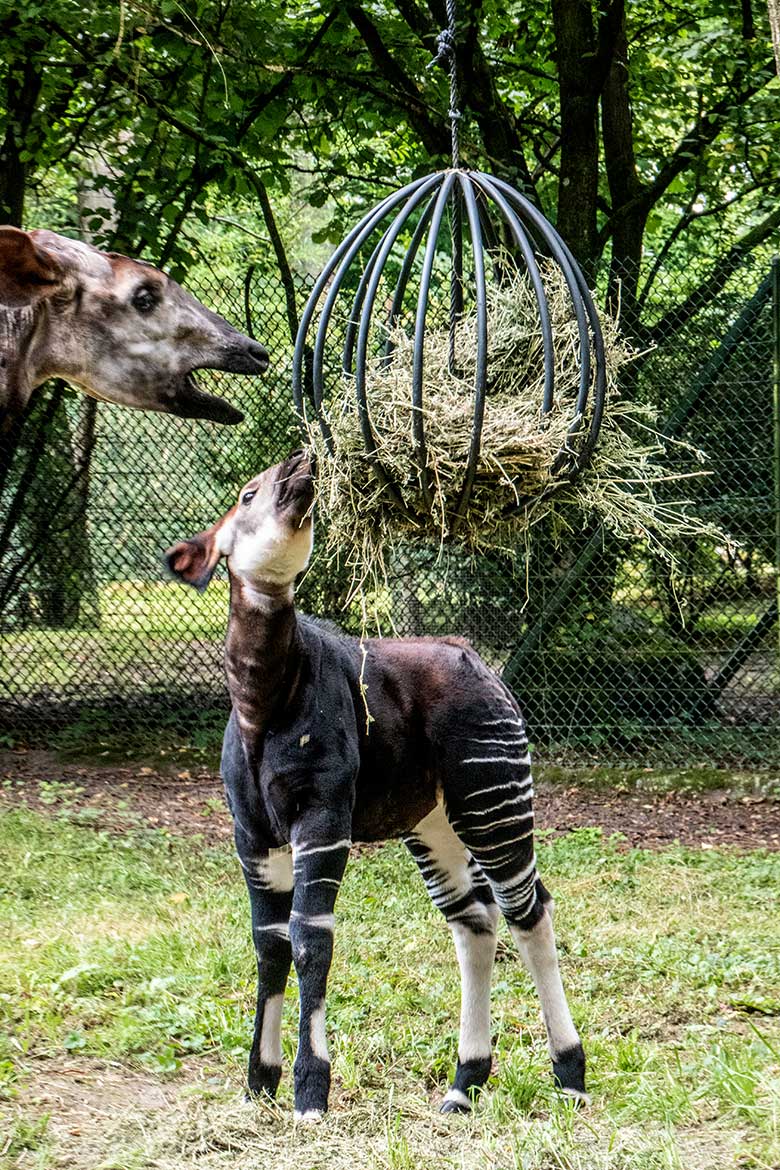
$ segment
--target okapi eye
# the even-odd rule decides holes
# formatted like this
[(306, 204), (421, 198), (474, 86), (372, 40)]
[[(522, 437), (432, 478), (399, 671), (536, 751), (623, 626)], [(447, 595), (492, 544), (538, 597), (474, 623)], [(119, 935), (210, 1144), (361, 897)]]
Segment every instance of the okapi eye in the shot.
[(245, 492), (242, 496), (241, 503), (244, 505), (248, 505), (255, 496), (256, 494), (256, 490), (252, 490)]
[(142, 286), (135, 290), (132, 299), (133, 306), (139, 313), (149, 313), (155, 308), (158, 302), (157, 298), (153, 292), (148, 287)]

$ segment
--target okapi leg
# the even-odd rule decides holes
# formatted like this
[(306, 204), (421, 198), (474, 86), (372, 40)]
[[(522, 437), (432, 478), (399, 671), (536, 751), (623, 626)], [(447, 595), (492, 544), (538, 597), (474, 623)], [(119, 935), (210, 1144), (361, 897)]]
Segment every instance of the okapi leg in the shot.
[(432, 900), (445, 916), (452, 933), (461, 974), (461, 1001), (458, 1058), (455, 1078), (441, 1105), (441, 1112), (469, 1112), (473, 1094), (485, 1084), (491, 1069), (490, 987), (496, 947), (496, 926), (498, 911), (488, 884), (476, 864), (453, 831), (441, 807), (437, 808), (418, 824), (405, 841), (421, 871)]
[(293, 885), (292, 856), (289, 847), (253, 855), (246, 849), (239, 849), (239, 856), (249, 893), (252, 917), (253, 938), (257, 961), (258, 988), (254, 1035), (249, 1059), (248, 1084), (250, 1093), (275, 1096), (281, 1075), (282, 1058), (281, 1039), (281, 1023), (284, 994), (292, 959), (289, 929)]
[(537, 875), (533, 841), (533, 789), (527, 741), (522, 722), (507, 706), (506, 713), (475, 729), (473, 735), (458, 742), (464, 753), (461, 759), (448, 765), (445, 793), (447, 813), (454, 829), (484, 873), (533, 978), (540, 997), (556, 1082), (574, 1097), (585, 1098), (585, 1056), (570, 1015), (560, 977), (548, 895)]
[(585, 1088), (585, 1058), (583, 1049), (571, 1017), (560, 974), (552, 917), (552, 899), (537, 878), (537, 897), (544, 906), (544, 913), (530, 930), (524, 930), (520, 924), (510, 924), (510, 930), (518, 946), (522, 959), (532, 978), (540, 999), (556, 1083), (568, 1095), (582, 1101), (588, 1100)]
[(334, 930), (334, 906), (348, 857), (351, 842), (345, 834), (324, 840), (322, 834), (308, 835), (304, 826), (293, 842), (294, 872), (294, 890), (290, 929), (293, 959), (299, 982), (300, 1004), (299, 1045), (294, 1068), (294, 1103), (296, 1120), (318, 1121), (327, 1108), (330, 1080), (330, 1062), (325, 1031), (325, 1001), (327, 980), (332, 958)]

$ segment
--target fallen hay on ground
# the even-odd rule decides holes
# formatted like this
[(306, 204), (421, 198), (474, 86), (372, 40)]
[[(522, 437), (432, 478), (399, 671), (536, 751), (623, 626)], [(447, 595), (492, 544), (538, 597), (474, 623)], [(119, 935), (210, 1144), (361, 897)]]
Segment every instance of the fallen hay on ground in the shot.
[[(618, 372), (636, 356), (607, 314), (602, 317), (606, 356), (607, 402), (597, 447), (587, 467), (573, 483), (554, 479), (551, 471), (560, 452), (580, 440), (568, 434), (575, 415), (580, 372), (578, 327), (562, 272), (550, 264), (543, 273), (553, 329), (556, 395), (552, 411), (542, 419), (543, 351), (533, 290), (522, 276), (488, 291), (488, 391), (477, 475), (465, 517), (454, 526), (455, 507), (463, 481), (473, 424), (473, 390), (477, 347), (476, 314), (466, 314), (456, 328), (456, 368), (450, 370), (448, 329), (429, 330), (425, 340), (423, 406), (432, 507), (425, 505), (416, 461), (411, 398), (413, 342), (402, 329), (395, 332), (392, 361), (372, 360), (367, 370), (367, 396), (380, 459), (402, 492), (405, 509), (394, 503), (375, 475), (363, 444), (352, 378), (344, 377), (326, 409), (336, 454), (328, 454), (316, 419), (306, 422), (311, 445), (318, 462), (317, 505), (331, 555), (351, 573), (351, 595), (386, 582), (388, 566), (397, 542), (413, 540), (457, 545), (473, 555), (497, 550), (511, 558), (524, 548), (529, 530), (553, 512), (562, 529), (575, 530), (594, 518), (623, 539), (641, 536), (667, 557), (676, 537), (718, 534), (686, 509), (686, 500), (671, 500), (667, 485), (659, 499), (660, 485), (702, 474), (703, 453), (660, 435), (658, 415), (652, 408), (618, 399)], [(673, 472), (665, 461), (671, 444), (677, 449)], [(580, 430), (586, 434), (589, 420), (584, 418)]]

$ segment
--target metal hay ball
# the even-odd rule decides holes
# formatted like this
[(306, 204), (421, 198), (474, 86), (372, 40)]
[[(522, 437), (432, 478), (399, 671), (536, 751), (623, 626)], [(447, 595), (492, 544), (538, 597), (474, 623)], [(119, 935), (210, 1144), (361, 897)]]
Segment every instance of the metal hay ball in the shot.
[[(486, 284), (488, 259), (494, 272), (508, 261), (530, 280), (538, 313), (538, 328), (543, 350), (544, 382), (540, 427), (555, 403), (555, 359), (549, 307), (539, 262), (543, 258), (559, 267), (569, 294), (579, 336), (579, 386), (565, 448), (558, 453), (551, 469), (552, 487), (569, 482), (585, 467), (597, 440), (604, 407), (606, 375), (602, 333), (590, 290), (571, 252), (551, 224), (527, 198), (504, 181), (477, 171), (454, 167), (414, 181), (384, 200), (364, 217), (338, 247), (316, 282), (303, 313), (294, 350), (293, 389), (295, 404), (300, 416), (313, 412), (328, 450), (333, 453), (333, 439), (324, 411), (326, 346), (335, 321), (342, 322), (341, 371), (353, 380), (359, 421), (366, 452), (374, 471), (397, 506), (405, 507), (401, 485), (395, 483), (381, 459), (367, 391), (367, 363), (378, 356), (384, 365), (392, 361), (393, 336), (400, 323), (405, 303), (412, 303), (413, 372), (410, 386), (415, 460), (426, 505), (431, 499), (427, 464), (424, 405), (424, 342), (430, 317), (434, 266), (447, 265), (449, 289), (450, 368), (455, 361), (455, 330), (467, 307), (475, 315), (477, 347), (471, 438), (454, 513), (456, 522), (467, 509), (478, 465), (489, 377)], [(393, 291), (381, 308), (378, 293), (391, 272)], [(351, 293), (352, 301), (347, 312), (335, 312)], [(468, 280), (464, 275), (464, 257), (470, 257), (471, 271)], [(415, 263), (425, 240), (421, 266)]]

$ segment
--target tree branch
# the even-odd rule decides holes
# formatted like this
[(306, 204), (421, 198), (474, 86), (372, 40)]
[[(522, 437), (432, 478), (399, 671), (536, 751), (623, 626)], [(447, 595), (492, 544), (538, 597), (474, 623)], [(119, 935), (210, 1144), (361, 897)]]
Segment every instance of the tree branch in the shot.
[(449, 151), (449, 135), (444, 124), (440, 124), (429, 116), (426, 106), (414, 81), (400, 66), (384, 44), (376, 26), (359, 5), (348, 5), (345, 10), (364, 42), (374, 63), (382, 75), (394, 90), (408, 102), (406, 110), (408, 118), (429, 154), (433, 156), (446, 156)]

